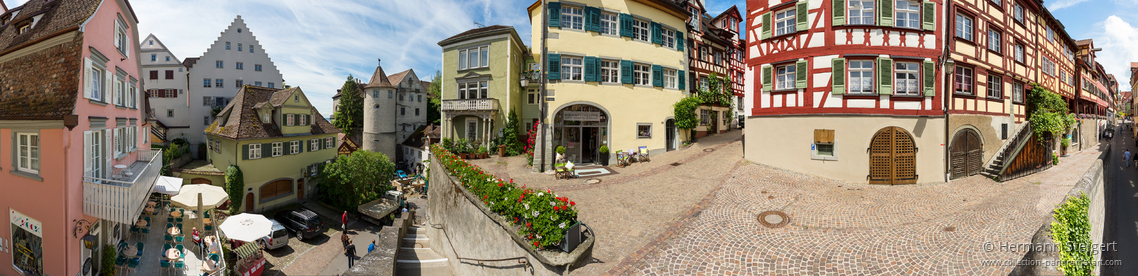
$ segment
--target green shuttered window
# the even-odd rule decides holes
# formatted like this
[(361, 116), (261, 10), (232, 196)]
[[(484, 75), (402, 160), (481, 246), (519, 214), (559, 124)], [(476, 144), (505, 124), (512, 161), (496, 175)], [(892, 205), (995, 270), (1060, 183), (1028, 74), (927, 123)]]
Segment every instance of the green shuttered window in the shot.
[(682, 91), (686, 91), (686, 80), (687, 78), (684, 70), (679, 70), (677, 75), (678, 81), (678, 89)]
[(651, 38), (651, 42), (654, 44), (662, 44), (661, 27), (660, 23), (655, 22), (651, 22), (650, 24)]
[(621, 83), (626, 84), (633, 84), (633, 62), (629, 60), (621, 60), (620, 67), (621, 65)]
[(935, 15), (936, 3), (929, 1), (924, 1), (922, 4), (922, 26), (924, 30), (935, 31)]
[(879, 26), (892, 27), (893, 25), (893, 0), (877, 0), (878, 5), (879, 9), (877, 9), (878, 14), (878, 18), (877, 22)]
[(846, 4), (844, 0), (831, 0), (832, 6), (832, 26), (841, 26), (846, 24), (845, 16), (846, 13), (845, 8)]
[(773, 69), (771, 65), (763, 65), (762, 68), (762, 90), (767, 92), (772, 91), (773, 86), (772, 81), (773, 77), (772, 76), (773, 72), (772, 71)]
[(846, 65), (846, 60), (843, 58), (836, 58), (832, 60), (832, 68), (831, 81), (832, 93), (835, 95), (840, 95), (845, 94)]
[(934, 82), (935, 82), (935, 66), (933, 61), (923, 61), (922, 71), (923, 79), (922, 81), (923, 85), (923, 92), (924, 96), (930, 97), (935, 96)]
[(879, 95), (893, 95), (892, 83), (893, 75), (892, 60), (888, 58), (877, 58), (878, 92)]
[(560, 74), (560, 70), (561, 66), (560, 63), (560, 54), (548, 54), (547, 58), (547, 71), (548, 79), (553, 80), (558, 80), (561, 78)]
[(662, 87), (663, 85), (663, 79), (662, 66), (658, 65), (652, 65), (652, 83), (654, 87)]
[(685, 40), (683, 31), (676, 31), (676, 46), (678, 51), (684, 51), (684, 46)]
[(765, 13), (760, 17), (762, 18), (761, 39), (769, 39), (771, 36), (771, 27), (772, 23), (771, 18), (771, 13), (767, 12), (769, 13)]
[(630, 14), (626, 14), (622, 13), (619, 17), (620, 25), (620, 36), (625, 37), (633, 37), (633, 18)]
[(597, 73), (599, 68), (598, 58), (594, 57), (584, 57), (584, 81), (589, 82), (595, 82), (599, 81)]
[(595, 7), (585, 7), (584, 10), (585, 13), (584, 24), (585, 31), (600, 32), (600, 9)]
[(808, 2), (804, 1), (796, 3), (796, 31), (804, 31), (808, 29)]
[(800, 60), (796, 62), (796, 78), (795, 89), (803, 89), (807, 87), (807, 60)]
[(560, 27), (561, 11), (560, 13), (561, 4), (558, 2), (552, 2), (548, 4), (549, 16), (548, 15), (549, 27)]

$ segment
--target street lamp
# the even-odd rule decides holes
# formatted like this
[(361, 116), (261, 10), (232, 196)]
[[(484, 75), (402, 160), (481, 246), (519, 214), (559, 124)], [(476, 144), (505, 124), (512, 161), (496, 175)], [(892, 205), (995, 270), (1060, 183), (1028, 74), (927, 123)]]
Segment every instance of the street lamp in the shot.
[(950, 73), (950, 74), (954, 72), (955, 63), (953, 59), (948, 59), (944, 64), (946, 71), (946, 73)]
[(528, 80), (527, 76), (528, 74), (523, 72), (521, 75), (520, 84), (523, 88), (527, 86), (528, 86)]

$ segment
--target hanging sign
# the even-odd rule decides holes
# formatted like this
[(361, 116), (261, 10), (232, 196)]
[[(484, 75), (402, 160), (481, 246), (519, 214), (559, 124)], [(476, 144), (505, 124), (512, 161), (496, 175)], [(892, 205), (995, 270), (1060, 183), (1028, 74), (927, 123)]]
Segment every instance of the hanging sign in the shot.
[(602, 116), (600, 112), (592, 111), (562, 111), (562, 121), (600, 121)]
[(16, 225), (33, 234), (37, 236), (42, 238), (42, 223), (38, 221), (24, 215), (10, 208), (10, 219), (12, 224)]

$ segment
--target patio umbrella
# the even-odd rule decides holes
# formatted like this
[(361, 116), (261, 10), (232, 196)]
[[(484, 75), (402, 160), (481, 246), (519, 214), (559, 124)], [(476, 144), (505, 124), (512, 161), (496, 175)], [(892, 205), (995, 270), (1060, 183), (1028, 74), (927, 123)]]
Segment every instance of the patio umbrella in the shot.
[(244, 213), (228, 217), (218, 228), (230, 239), (234, 239), (247, 242), (253, 242), (261, 238), (270, 234), (272, 230), (272, 223), (267, 218), (260, 214)]
[(175, 196), (171, 197), (171, 203), (177, 206), (185, 208), (196, 208), (198, 214), (196, 219), (197, 225), (204, 230), (203, 214), (202, 209), (212, 209), (222, 204), (228, 199), (228, 195), (222, 187), (206, 184), (197, 184), (195, 185), (184, 185)]

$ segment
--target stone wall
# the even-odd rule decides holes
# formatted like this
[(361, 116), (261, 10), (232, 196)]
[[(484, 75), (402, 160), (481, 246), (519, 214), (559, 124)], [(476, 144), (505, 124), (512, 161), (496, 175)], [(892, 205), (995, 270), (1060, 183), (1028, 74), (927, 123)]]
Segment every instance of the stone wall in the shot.
[(1007, 140), (1002, 135), (1002, 125), (1007, 123), (1007, 138), (1013, 138), (1022, 123), (1016, 123), (1013, 118), (1006, 116), (972, 115), (971, 114), (954, 114), (949, 116), (949, 140), (952, 141), (960, 131), (967, 129), (971, 129), (977, 132), (980, 136), (983, 152), (983, 160), (987, 162), (993, 159)]
[[(357, 261), (355, 266), (342, 275), (357, 275), (361, 276), (365, 275), (384, 276), (395, 275), (396, 263), (402, 239), (406, 234), (409, 224), (403, 217), (394, 219), (391, 226), (385, 226), (380, 230), (376, 248), (375, 250), (363, 256)], [(366, 246), (357, 249), (357, 251), (366, 251)]]
[[(1076, 185), (1068, 192), (1067, 197), (1076, 197), (1084, 193), (1090, 198), (1088, 216), (1091, 229), (1090, 235), (1092, 244), (1103, 244), (1103, 229), (1105, 225), (1105, 213), (1104, 160), (1109, 157), (1110, 149), (1108, 145), (1099, 158), (1078, 181)], [(1037, 265), (1025, 265), (1017, 266), (1010, 275), (1063, 275), (1056, 267), (1048, 264), (1057, 264), (1060, 259), (1059, 252), (1052, 250), (1045, 250), (1041, 251), (1029, 250), (1022, 259), (1027, 263), (1033, 263)], [(1036, 245), (1044, 245), (1040, 248), (1057, 248), (1050, 235), (1050, 223), (1055, 220), (1049, 220), (1036, 231), (1031, 242)], [(1100, 252), (1096, 252), (1095, 261), (1100, 261), (1102, 257)], [(1095, 275), (1101, 272), (1102, 267), (1095, 267)]]
[[(522, 246), (519, 242), (521, 238), (507, 229), (513, 229), (505, 220), (474, 202), (466, 190), (449, 175), (433, 157), (430, 170), (431, 187), (428, 191), (428, 202), (426, 228), (431, 248), (437, 253), (447, 258), (450, 265), (456, 275), (559, 275), (568, 274), (568, 266), (579, 265), (581, 261), (589, 259), (594, 238), (582, 236), (584, 240), (572, 254), (560, 252), (536, 251), (527, 246)], [(469, 259), (493, 260), (523, 257), (525, 263), (521, 263), (517, 260), (497, 261), (486, 261), (460, 260), (459, 257)]]
[(1082, 124), (1075, 127), (1079, 128), (1079, 133), (1080, 138), (1078, 150), (1090, 149), (1098, 146), (1099, 136), (1100, 132), (1097, 125), (1098, 124), (1097, 120), (1091, 119), (1082, 119), (1078, 121)]

